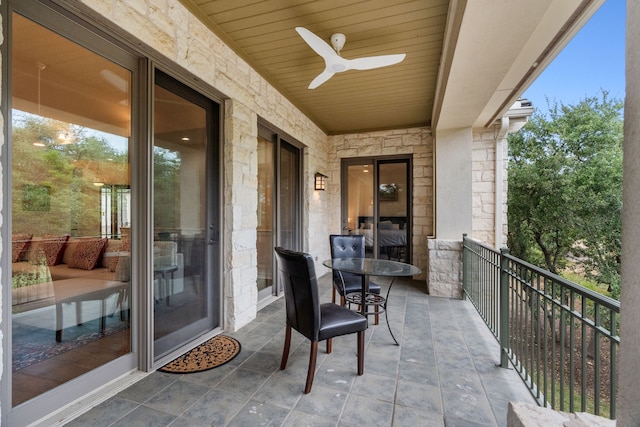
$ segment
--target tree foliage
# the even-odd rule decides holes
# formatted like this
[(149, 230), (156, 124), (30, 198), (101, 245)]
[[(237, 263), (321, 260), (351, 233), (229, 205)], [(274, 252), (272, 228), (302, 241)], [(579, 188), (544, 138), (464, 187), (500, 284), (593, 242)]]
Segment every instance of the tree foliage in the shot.
[[(101, 230), (101, 201), (100, 187), (94, 186), (94, 182), (106, 180), (108, 174), (117, 183), (128, 182), (128, 153), (115, 150), (105, 138), (88, 135), (87, 128), (48, 118), (25, 113), (15, 116), (12, 128), (12, 224), (14, 232), (23, 232), (39, 236), (46, 234), (99, 235)], [(33, 205), (46, 205), (46, 209), (33, 209)]]
[(598, 97), (587, 97), (575, 105), (553, 104), (545, 115), (536, 110), (526, 125), (518, 132), (509, 136), (509, 172), (508, 213), (509, 232), (508, 239), (510, 250), (516, 256), (557, 273), (563, 268), (570, 256), (577, 258), (582, 264), (588, 277), (608, 285), (614, 296), (619, 294), (620, 270), (622, 191), (622, 148), (623, 134), (622, 101), (609, 98), (605, 91)]

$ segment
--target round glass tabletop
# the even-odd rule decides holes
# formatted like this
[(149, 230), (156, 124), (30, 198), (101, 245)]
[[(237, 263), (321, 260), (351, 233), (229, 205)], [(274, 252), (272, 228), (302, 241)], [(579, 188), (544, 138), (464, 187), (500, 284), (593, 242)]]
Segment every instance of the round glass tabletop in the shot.
[(323, 261), (323, 266), (340, 271), (363, 275), (378, 276), (411, 276), (421, 274), (421, 269), (410, 264), (395, 261), (369, 258), (336, 258)]

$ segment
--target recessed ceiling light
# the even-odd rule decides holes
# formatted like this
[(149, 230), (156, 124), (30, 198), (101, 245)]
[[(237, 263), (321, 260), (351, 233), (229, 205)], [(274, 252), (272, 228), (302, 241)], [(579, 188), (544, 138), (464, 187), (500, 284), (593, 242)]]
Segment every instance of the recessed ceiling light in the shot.
[(181, 140), (184, 141), (188, 141), (191, 139), (188, 137), (182, 137)]

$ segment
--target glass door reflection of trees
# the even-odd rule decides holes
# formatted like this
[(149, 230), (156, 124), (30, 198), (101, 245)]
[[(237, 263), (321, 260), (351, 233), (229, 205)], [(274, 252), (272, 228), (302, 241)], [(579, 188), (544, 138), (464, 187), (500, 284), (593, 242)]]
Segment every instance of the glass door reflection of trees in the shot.
[(218, 150), (218, 104), (156, 69), (154, 91), (153, 221), (154, 225), (153, 283), (154, 303), (154, 360), (158, 359), (219, 325), (219, 258), (214, 255), (220, 253), (218, 233), (219, 225), (218, 205), (216, 196), (219, 183), (215, 172), (220, 168), (215, 154)]
[[(14, 406), (23, 403), (129, 353), (131, 349), (128, 298), (130, 291), (128, 244), (124, 245), (116, 227), (107, 231), (103, 222), (103, 188), (130, 188), (129, 157), (131, 71), (81, 46), (14, 12), (12, 17), (11, 50), (11, 114), (12, 186), (11, 190), (12, 258), (11, 268), (12, 328), (12, 398)], [(122, 204), (116, 207), (121, 214), (126, 207)], [(125, 373), (112, 371), (115, 376)], [(68, 66), (71, 60), (76, 66)]]

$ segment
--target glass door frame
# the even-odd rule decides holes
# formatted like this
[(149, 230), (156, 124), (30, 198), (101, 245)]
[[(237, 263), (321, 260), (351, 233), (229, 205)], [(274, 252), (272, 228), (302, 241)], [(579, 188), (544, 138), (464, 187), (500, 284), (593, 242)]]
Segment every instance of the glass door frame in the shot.
[[(406, 193), (407, 201), (407, 219), (406, 223), (407, 239), (406, 257), (405, 262), (411, 263), (412, 257), (412, 231), (413, 209), (412, 184), (413, 156), (410, 154), (406, 155), (378, 156), (351, 158), (345, 158), (341, 159), (341, 215), (340, 220), (341, 234), (349, 234), (349, 190), (348, 186), (349, 180), (349, 167), (353, 166), (369, 164), (374, 172), (373, 177), (373, 189), (377, 189), (380, 184), (380, 165), (398, 163), (406, 163), (406, 175), (407, 189)], [(373, 242), (372, 257), (379, 258), (380, 252), (378, 243), (378, 231), (377, 224), (378, 220), (374, 220), (372, 225), (373, 229)], [(373, 191), (373, 219), (380, 218), (379, 191)]]
[[(272, 195), (273, 199), (272, 206), (272, 213), (273, 247), (278, 246), (282, 244), (281, 233), (280, 235), (282, 217), (280, 208), (281, 204), (280, 200), (281, 154), (283, 147), (290, 147), (296, 155), (297, 165), (296, 172), (297, 176), (296, 180), (297, 186), (297, 199), (294, 207), (296, 220), (293, 226), (297, 233), (293, 248), (287, 248), (294, 250), (301, 250), (303, 240), (302, 229), (303, 231), (302, 190), (303, 186), (302, 163), (304, 156), (304, 146), (292, 137), (274, 127), (264, 120), (258, 118), (258, 135), (264, 139), (269, 140), (273, 142), (274, 174), (274, 179), (272, 183)], [(279, 282), (276, 273), (276, 260), (272, 250), (270, 256), (273, 275), (271, 287), (260, 291), (258, 295), (258, 303), (267, 302), (270, 297), (278, 297), (283, 291), (282, 286)]]
[[(206, 198), (205, 215), (205, 273), (204, 284), (209, 300), (207, 306), (207, 316), (197, 323), (210, 322), (210, 328), (204, 334), (209, 334), (222, 328), (223, 316), (222, 277), (222, 268), (221, 255), (222, 251), (221, 230), (223, 217), (221, 196), (222, 178), (221, 154), (222, 146), (222, 103), (215, 97), (185, 82), (166, 70), (153, 66), (153, 81), (149, 86), (150, 90), (149, 105), (154, 105), (154, 92), (153, 88), (157, 85), (205, 109), (207, 126), (206, 133), (206, 164), (204, 182)], [(186, 342), (173, 350), (158, 355), (154, 354), (155, 342), (153, 331), (154, 317), (153, 309), (155, 301), (153, 285), (154, 279), (154, 271), (147, 271), (151, 278), (145, 282), (150, 284), (145, 295), (147, 301), (151, 301), (151, 308), (147, 315), (150, 347), (149, 366), (160, 366), (183, 353)], [(152, 246), (147, 249), (152, 256), (154, 235), (153, 207), (146, 212), (149, 235), (147, 242)], [(153, 204), (154, 173), (150, 170), (149, 175), (150, 200)], [(148, 164), (152, 169), (155, 143), (151, 142), (148, 153), (150, 157)], [(191, 340), (197, 340), (202, 334), (195, 334)], [(188, 330), (195, 329), (193, 324)], [(153, 137), (152, 129), (149, 136)]]
[[(48, 3), (21, 0), (5, 2), (1, 6), (9, 19), (3, 23), (4, 41), (12, 39), (8, 35), (12, 29), (11, 17), (13, 13), (19, 14), (110, 61), (131, 71), (131, 132), (129, 148), (129, 166), (136, 165), (140, 158), (139, 142), (145, 131), (139, 126), (143, 112), (135, 90), (145, 86), (144, 63), (139, 57), (119, 44), (113, 44), (105, 42), (104, 34), (100, 35), (91, 29), (50, 8)], [(0, 424), (23, 424), (30, 423), (53, 412), (77, 399), (86, 395), (117, 377), (139, 367), (140, 347), (137, 327), (140, 313), (135, 309), (139, 303), (137, 292), (139, 284), (132, 273), (130, 305), (131, 343), (130, 352), (79, 377), (70, 380), (15, 407), (11, 405), (13, 376), (11, 369), (5, 369), (0, 382), (0, 393), (3, 406)], [(4, 136), (5, 140), (2, 149), (3, 166), (7, 171), (11, 171), (11, 121), (12, 91), (11, 86), (8, 82), (2, 89), (2, 113), (5, 118)], [(2, 312), (2, 329), (4, 337), (2, 361), (5, 368), (12, 366), (12, 314), (10, 309)], [(136, 214), (140, 207), (139, 181), (133, 172), (130, 177), (132, 192), (137, 195), (132, 198), (132, 227), (137, 229), (140, 224)], [(2, 273), (3, 293), (3, 301), (11, 301), (11, 286), (6, 286), (11, 280), (11, 266), (8, 262), (9, 257), (3, 257)], [(11, 81), (10, 49), (5, 41), (2, 46), (2, 75), (10, 77), (2, 81)], [(11, 190), (12, 180), (10, 174), (3, 184), (3, 202), (7, 212), (11, 212)], [(3, 236), (10, 236), (12, 228), (11, 214), (5, 216), (5, 220), (2, 226)]]

